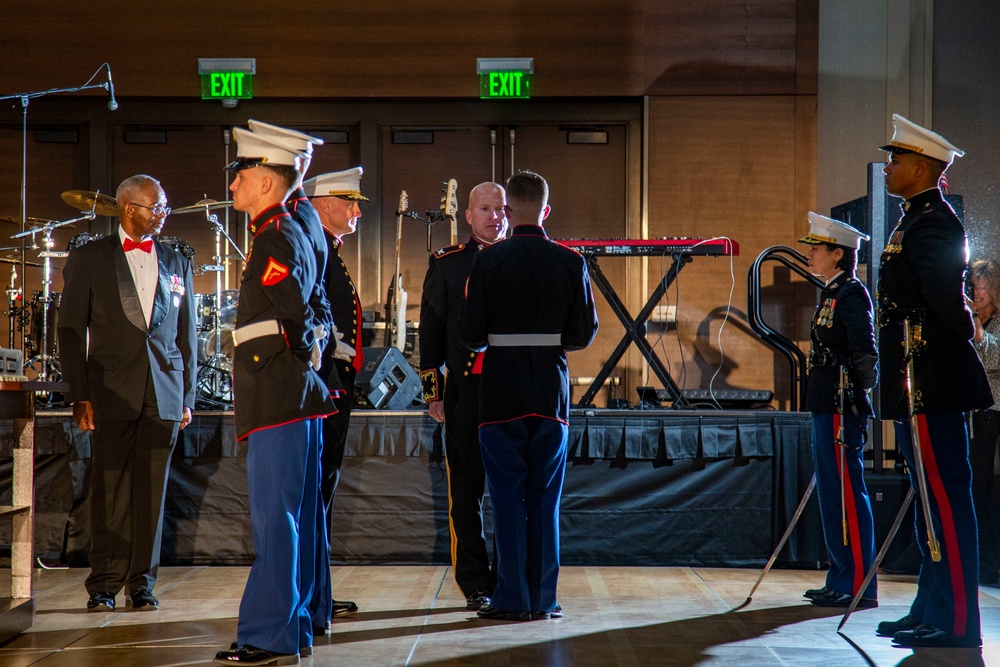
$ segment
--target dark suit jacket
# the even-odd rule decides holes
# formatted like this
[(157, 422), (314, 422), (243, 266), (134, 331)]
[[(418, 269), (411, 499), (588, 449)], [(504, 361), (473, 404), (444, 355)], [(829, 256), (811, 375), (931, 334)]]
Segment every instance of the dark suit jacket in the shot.
[(183, 255), (155, 240), (159, 274), (151, 322), (147, 328), (137, 292), (119, 237), (117, 233), (71, 250), (64, 271), (64, 286), (58, 318), (60, 360), (63, 378), (71, 386), (65, 397), (70, 402), (85, 400), (92, 403), (96, 420), (127, 420), (137, 418), (142, 410), (148, 369), (152, 374), (160, 418), (169, 421), (181, 421), (184, 407), (194, 409), (196, 370), (196, 347), (191, 264)]

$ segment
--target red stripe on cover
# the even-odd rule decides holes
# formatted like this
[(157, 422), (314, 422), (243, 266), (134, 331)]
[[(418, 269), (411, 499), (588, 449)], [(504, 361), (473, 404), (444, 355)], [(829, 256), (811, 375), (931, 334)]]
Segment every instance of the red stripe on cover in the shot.
[[(850, 476), (841, 464), (840, 452), (836, 452), (838, 472), (842, 481), (845, 501), (845, 512), (848, 524), (848, 538), (853, 564), (852, 594), (857, 594), (864, 579), (866, 572), (862, 557), (861, 542), (857, 508), (853, 486)], [(839, 431), (842, 415), (834, 413), (834, 434)], [(835, 442), (835, 447), (842, 447)]]
[(967, 625), (967, 597), (964, 581), (964, 575), (959, 551), (957, 534), (951, 505), (944, 488), (933, 448), (925, 415), (918, 415), (919, 442), (928, 446), (920, 446), (928, 485), (938, 505), (942, 527), (944, 546), (943, 550), (947, 558), (952, 589), (955, 612), (954, 626), (950, 632), (958, 636), (965, 636)]

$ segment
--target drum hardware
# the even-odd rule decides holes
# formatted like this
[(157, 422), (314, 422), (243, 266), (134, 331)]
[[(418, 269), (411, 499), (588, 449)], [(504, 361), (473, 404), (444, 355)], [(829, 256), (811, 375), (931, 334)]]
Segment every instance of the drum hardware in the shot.
[(73, 237), (67, 244), (67, 253), (92, 241), (104, 238), (104, 235), (100, 233), (95, 233), (83, 232)]
[[(199, 336), (199, 365), (196, 392), (206, 404), (226, 408), (232, 405), (232, 356), (233, 352), (232, 331), (235, 324), (236, 306), (239, 291), (223, 290), (223, 273), (229, 257), (223, 253), (222, 241), (223, 237), (239, 256), (240, 261), (246, 259), (234, 241), (226, 232), (218, 217), (211, 211), (227, 208), (233, 204), (229, 201), (218, 201), (206, 198), (193, 205), (174, 210), (174, 214), (203, 212), (215, 235), (215, 251), (212, 264), (204, 264), (199, 269), (200, 273), (216, 272), (214, 297), (210, 327)], [(205, 309), (203, 305), (199, 321), (203, 323)], [(202, 295), (204, 303), (209, 301), (207, 295)]]
[(91, 212), (101, 216), (108, 216), (117, 217), (119, 213), (116, 199), (107, 195), (96, 192), (92, 192), (77, 190), (62, 192), (61, 197), (64, 202), (82, 212)]
[(12, 349), (16, 348), (14, 332), (15, 328), (22, 330), (27, 326), (28, 320), (27, 309), (18, 305), (18, 302), (22, 300), (21, 290), (17, 285), (17, 268), (16, 263), (11, 267), (10, 278), (10, 282), (6, 288), (7, 302), (7, 313), (10, 319), (9, 338), (8, 347)]
[(182, 239), (176, 237), (164, 236), (160, 236), (159, 239), (160, 243), (181, 254), (190, 261), (193, 262), (197, 252), (192, 246)]
[[(52, 250), (54, 246), (52, 235), (54, 229), (67, 226), (75, 222), (94, 219), (98, 200), (94, 199), (90, 211), (81, 211), (83, 216), (63, 221), (51, 222), (11, 235), (12, 239), (31, 236), (33, 245), (37, 245), (36, 234), (43, 233), (43, 249), (38, 255), (43, 258), (42, 292), (36, 294), (41, 324), (38, 340), (37, 354), (26, 361), (24, 368), (34, 367), (38, 380), (44, 382), (61, 380), (61, 371), (55, 355), (55, 335), (50, 336), (50, 322), (49, 312), (52, 308), (55, 298), (51, 292), (52, 274), (51, 257), (65, 256), (69, 253), (60, 253)], [(23, 321), (23, 316), (18, 316), (18, 322)], [(51, 341), (52, 351), (48, 350)]]

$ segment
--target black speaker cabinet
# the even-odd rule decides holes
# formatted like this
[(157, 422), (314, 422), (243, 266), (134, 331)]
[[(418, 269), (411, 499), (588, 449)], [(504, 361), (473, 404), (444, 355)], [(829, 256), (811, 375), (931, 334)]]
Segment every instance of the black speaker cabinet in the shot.
[[(865, 481), (873, 511), (876, 545), (876, 551), (882, 546), (910, 487), (909, 477), (895, 472), (877, 473), (865, 473)], [(916, 503), (911, 503), (893, 541), (883, 561), (883, 566), (888, 567), (898, 563), (910, 550), (911, 545), (915, 546), (914, 525), (914, 512)], [(919, 568), (919, 553), (914, 567)]]
[(391, 347), (363, 347), (364, 363), (355, 380), (355, 403), (362, 407), (370, 407), (378, 409), (397, 410), (407, 409), (422, 392), (422, 386), (417, 373), (397, 348)]

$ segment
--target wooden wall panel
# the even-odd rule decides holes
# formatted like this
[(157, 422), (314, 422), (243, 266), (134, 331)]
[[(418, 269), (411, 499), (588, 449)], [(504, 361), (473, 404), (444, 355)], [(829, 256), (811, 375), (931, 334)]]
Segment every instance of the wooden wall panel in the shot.
[(439, 0), (416, 4), (402, 0), (363, 4), (312, 0), (289, 7), (262, 0), (249, 0), (238, 5), (181, 0), (171, 3), (169, 11), (153, 12), (146, 5), (100, 0), (83, 4), (3, 2), (4, 38), (0, 43), (0, 94), (82, 84), (102, 62), (110, 62), (119, 96), (199, 96), (198, 57), (256, 57), (258, 69), (254, 93), (261, 97), (478, 97), (476, 57), (535, 57), (533, 96), (633, 96), (645, 94), (791, 94), (803, 72), (814, 69), (814, 58), (801, 70), (796, 63), (808, 54), (808, 37), (818, 0), (553, 0), (545, 3), (499, 0), (488, 5)]
[(644, 6), (646, 95), (709, 94), (791, 94), (796, 92), (797, 31), (797, 0), (737, 0), (661, 2), (650, 0)]
[[(788, 392), (784, 360), (763, 347), (746, 326), (746, 279), (748, 268), (761, 251), (773, 245), (794, 245), (804, 230), (809, 197), (796, 194), (800, 183), (813, 181), (815, 130), (814, 105), (799, 104), (797, 97), (652, 98), (650, 105), (649, 236), (729, 236), (740, 244), (741, 254), (733, 260), (732, 276), (727, 258), (697, 258), (682, 271), (668, 298), (678, 305), (678, 325), (659, 341), (670, 362), (675, 380), (686, 388), (705, 388), (721, 364), (714, 388), (774, 389), (784, 399)], [(773, 266), (765, 271), (764, 317), (793, 339), (802, 339), (804, 332), (795, 323), (807, 322), (815, 302), (815, 291)], [(659, 281), (663, 269), (650, 261), (649, 282)], [(733, 290), (729, 319), (720, 342), (718, 336)]]

